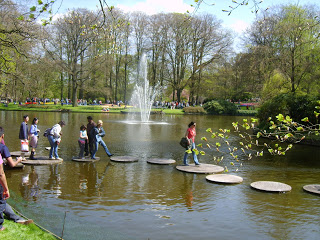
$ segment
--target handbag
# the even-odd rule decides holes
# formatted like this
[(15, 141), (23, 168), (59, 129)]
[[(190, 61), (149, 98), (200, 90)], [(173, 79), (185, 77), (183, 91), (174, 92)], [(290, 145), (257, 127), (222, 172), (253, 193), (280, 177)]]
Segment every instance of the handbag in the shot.
[(21, 152), (29, 152), (29, 145), (28, 141), (21, 140)]
[(184, 148), (186, 148), (190, 145), (188, 139), (186, 137), (182, 137), (180, 141), (180, 145)]

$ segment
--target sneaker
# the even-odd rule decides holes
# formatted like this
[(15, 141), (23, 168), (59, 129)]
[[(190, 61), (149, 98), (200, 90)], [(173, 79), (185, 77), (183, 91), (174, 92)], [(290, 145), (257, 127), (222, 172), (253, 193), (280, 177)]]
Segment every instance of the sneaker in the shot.
[(49, 160), (54, 160), (56, 158), (50, 157), (49, 156)]
[(111, 155), (107, 155), (110, 157), (114, 155), (115, 154), (109, 154)]
[(15, 222), (23, 225), (28, 225), (34, 222), (33, 221), (32, 219), (24, 220), (25, 219), (21, 220), (18, 220)]
[(60, 158), (59, 157), (55, 157), (56, 160), (60, 160)]
[(183, 166), (189, 166), (189, 164), (183, 164)]

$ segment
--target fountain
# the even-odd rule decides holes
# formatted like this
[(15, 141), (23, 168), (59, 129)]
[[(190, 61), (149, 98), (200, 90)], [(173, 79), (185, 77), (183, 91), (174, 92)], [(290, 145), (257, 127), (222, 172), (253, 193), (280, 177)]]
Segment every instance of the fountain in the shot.
[(137, 107), (139, 108), (139, 110), (141, 118), (141, 122), (144, 123), (148, 123), (149, 121), (151, 110), (152, 105), (156, 97), (159, 93), (159, 89), (158, 91), (159, 86), (157, 84), (155, 87), (149, 86), (149, 82), (147, 78), (147, 60), (146, 55), (147, 54), (143, 53), (139, 64), (139, 70), (137, 74), (137, 80), (131, 100), (132, 104)]

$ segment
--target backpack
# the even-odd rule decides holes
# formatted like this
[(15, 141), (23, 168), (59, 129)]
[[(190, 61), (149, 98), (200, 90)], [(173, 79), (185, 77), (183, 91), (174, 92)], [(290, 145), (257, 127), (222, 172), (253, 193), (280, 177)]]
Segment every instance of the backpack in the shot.
[(49, 135), (52, 129), (53, 128), (47, 128), (44, 132), (43, 136), (46, 137)]

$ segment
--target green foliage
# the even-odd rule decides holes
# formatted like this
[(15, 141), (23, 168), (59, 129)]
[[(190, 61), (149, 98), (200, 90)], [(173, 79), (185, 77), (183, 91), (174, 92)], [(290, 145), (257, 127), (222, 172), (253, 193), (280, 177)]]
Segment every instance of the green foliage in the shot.
[(197, 113), (204, 114), (206, 113), (203, 107), (198, 106), (196, 107), (187, 107), (183, 108), (183, 110), (186, 114), (191, 113)]
[(207, 112), (211, 114), (226, 115), (235, 115), (237, 112), (237, 108), (234, 103), (228, 102), (230, 101), (220, 100), (212, 100), (214, 101), (206, 102), (203, 107)]
[(301, 95), (299, 96), (295, 94), (289, 93), (287, 94), (281, 94), (264, 103), (260, 108), (257, 115), (260, 121), (259, 128), (264, 129), (268, 129), (270, 124), (270, 120), (277, 120), (277, 114), (288, 115), (295, 121), (299, 123), (303, 123), (303, 119), (307, 117), (310, 122), (316, 123), (317, 119), (315, 111), (317, 105), (317, 98), (306, 95)]

